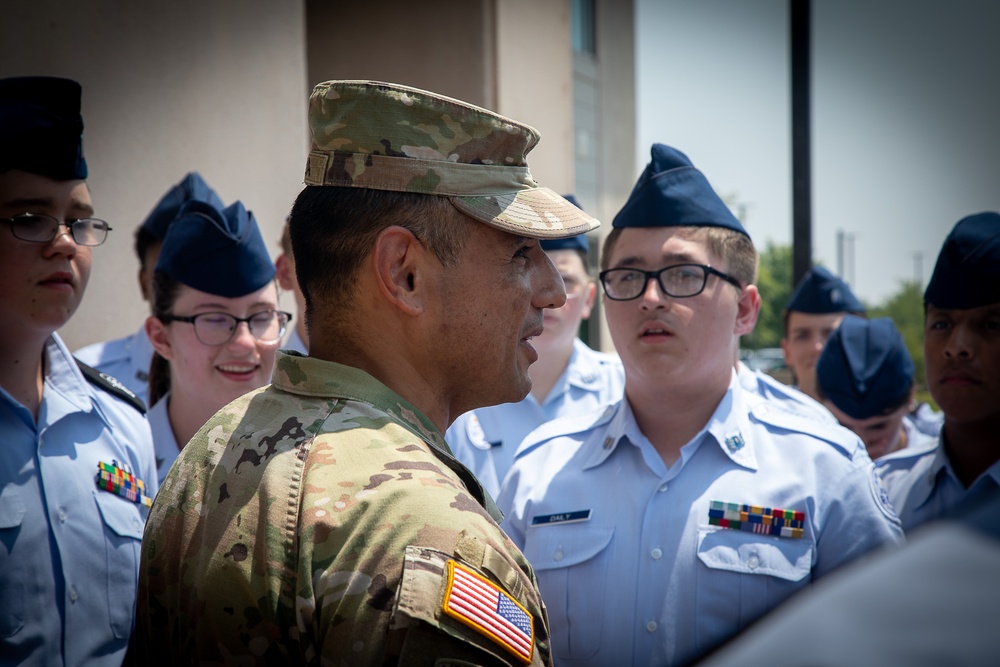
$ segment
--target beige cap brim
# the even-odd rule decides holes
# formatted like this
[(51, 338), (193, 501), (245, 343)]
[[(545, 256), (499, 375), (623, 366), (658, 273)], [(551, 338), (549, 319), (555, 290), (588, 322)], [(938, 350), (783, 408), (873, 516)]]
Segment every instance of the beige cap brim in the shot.
[(506, 232), (530, 238), (547, 239), (567, 238), (588, 232), (599, 227), (600, 222), (549, 188), (537, 187), (504, 194), (485, 196), (448, 196), (451, 203), (459, 210), (473, 218)]

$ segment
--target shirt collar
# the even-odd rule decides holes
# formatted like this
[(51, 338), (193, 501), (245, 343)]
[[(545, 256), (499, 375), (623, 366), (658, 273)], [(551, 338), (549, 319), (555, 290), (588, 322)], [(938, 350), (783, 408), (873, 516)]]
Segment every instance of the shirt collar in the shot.
[[(919, 508), (929, 501), (938, 485), (949, 479), (959, 488), (963, 487), (952, 467), (946, 451), (944, 440), (944, 430), (943, 427), (938, 437), (938, 445), (934, 449), (930, 465), (911, 491), (913, 506)], [(966, 491), (970, 490), (983, 482), (985, 478), (989, 478), (1000, 488), (1000, 461), (997, 461), (986, 470)]]
[[(83, 375), (71, 354), (57, 334), (52, 334), (46, 342), (43, 354), (45, 355), (45, 373), (42, 403), (38, 415), (38, 424), (52, 424), (72, 413), (94, 411), (96, 405), (90, 385)], [(98, 410), (103, 420), (107, 422), (105, 416)]]
[(284, 391), (300, 395), (355, 400), (371, 404), (391, 415), (399, 424), (419, 437), (450, 454), (451, 451), (437, 427), (418, 409), (370, 374), (360, 369), (283, 350), (278, 350), (272, 379), (273, 386)]
[[(707, 423), (682, 449), (682, 457), (685, 449), (692, 453), (706, 436), (714, 440), (723, 453), (736, 464), (754, 471), (758, 466), (750, 433), (748, 401), (763, 400), (743, 390), (734, 368), (729, 387)], [(618, 446), (625, 444), (638, 445), (648, 441), (639, 429), (627, 398), (623, 398), (620, 402), (608, 407), (596, 426), (608, 419), (603, 439), (594, 449), (584, 468), (595, 467), (604, 462)], [(691, 444), (696, 446), (688, 450)], [(603, 430), (598, 429), (597, 435)]]

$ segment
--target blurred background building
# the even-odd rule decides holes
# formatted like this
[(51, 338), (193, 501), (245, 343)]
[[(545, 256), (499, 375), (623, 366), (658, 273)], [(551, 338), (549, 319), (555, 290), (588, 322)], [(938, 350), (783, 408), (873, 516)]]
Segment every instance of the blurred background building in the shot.
[[(1000, 124), (995, 121), (1000, 102), (1000, 4), (994, 0), (837, 0), (424, 0), (186, 0), (131, 2), (124, 0), (1, 0), (0, 76), (46, 74), (73, 77), (83, 83), (84, 137), (97, 213), (115, 228), (108, 242), (98, 250), (85, 302), (63, 333), (71, 348), (132, 331), (146, 312), (135, 285), (137, 263), (131, 250), (134, 229), (165, 190), (191, 169), (199, 170), (227, 202), (241, 198), (256, 215), (274, 255), (286, 214), (300, 189), (308, 143), (306, 100), (314, 83), (333, 78), (381, 79), (426, 88), (496, 110), (538, 128), (543, 140), (529, 157), (534, 177), (559, 192), (576, 194), (585, 208), (605, 223), (593, 241), (603, 237), (657, 140), (684, 149), (743, 220), (768, 263), (760, 332), (743, 341), (751, 347), (774, 347), (791, 273), (784, 268), (786, 246), (791, 245), (790, 2), (811, 2), (812, 258), (843, 274), (869, 305), (903, 311), (914, 320), (913, 348), (921, 346), (920, 297), (942, 240), (954, 222), (968, 213), (1000, 208)], [(592, 344), (611, 347), (599, 314), (585, 334)]]
[(528, 159), (536, 180), (562, 193), (575, 192), (589, 212), (607, 221), (628, 195), (634, 177), (635, 141), (633, 13), (630, 0), (437, 0), (415, 3), (402, 0), (174, 0), (167, 2), (4, 0), (0, 30), (0, 76), (53, 75), (75, 78), (83, 85), (84, 145), (91, 173), (88, 179), (98, 216), (108, 220), (114, 230), (105, 245), (96, 250), (90, 284), (80, 310), (61, 333), (71, 349), (132, 331), (147, 314), (136, 284), (138, 265), (132, 249), (134, 231), (160, 196), (190, 169), (201, 173), (227, 203), (239, 198), (254, 212), (274, 256), (283, 222), (301, 186), (309, 143), (306, 117), (308, 94), (315, 83), (333, 78), (385, 80), (431, 90), (486, 107), (536, 127), (543, 139)]

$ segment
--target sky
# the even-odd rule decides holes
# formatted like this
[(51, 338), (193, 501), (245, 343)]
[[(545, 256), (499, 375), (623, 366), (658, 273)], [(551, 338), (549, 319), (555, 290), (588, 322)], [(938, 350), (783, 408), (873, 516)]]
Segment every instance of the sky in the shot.
[[(965, 0), (943, 3), (927, 0), (813, 0), (812, 140), (813, 259), (838, 271), (838, 231), (853, 242), (853, 254), (844, 254), (844, 276), (868, 305), (878, 305), (898, 290), (902, 281), (919, 280), (925, 286), (944, 238), (956, 221), (971, 213), (1000, 209), (1000, 44), (1000, 2)], [(685, 152), (741, 217), (759, 249), (769, 243), (792, 244), (791, 188), (789, 0), (636, 0), (637, 175), (648, 161), (651, 143), (667, 143)]]

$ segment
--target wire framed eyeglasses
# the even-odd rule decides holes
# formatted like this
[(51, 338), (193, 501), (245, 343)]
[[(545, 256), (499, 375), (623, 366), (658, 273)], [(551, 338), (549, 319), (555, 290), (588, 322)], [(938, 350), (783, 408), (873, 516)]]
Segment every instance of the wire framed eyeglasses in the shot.
[(46, 243), (55, 238), (60, 227), (66, 227), (77, 244), (84, 246), (98, 246), (104, 243), (108, 234), (112, 229), (106, 221), (95, 218), (83, 218), (66, 221), (61, 221), (54, 217), (45, 214), (23, 213), (10, 218), (0, 219), (8, 223), (15, 238), (24, 241), (38, 243)]

